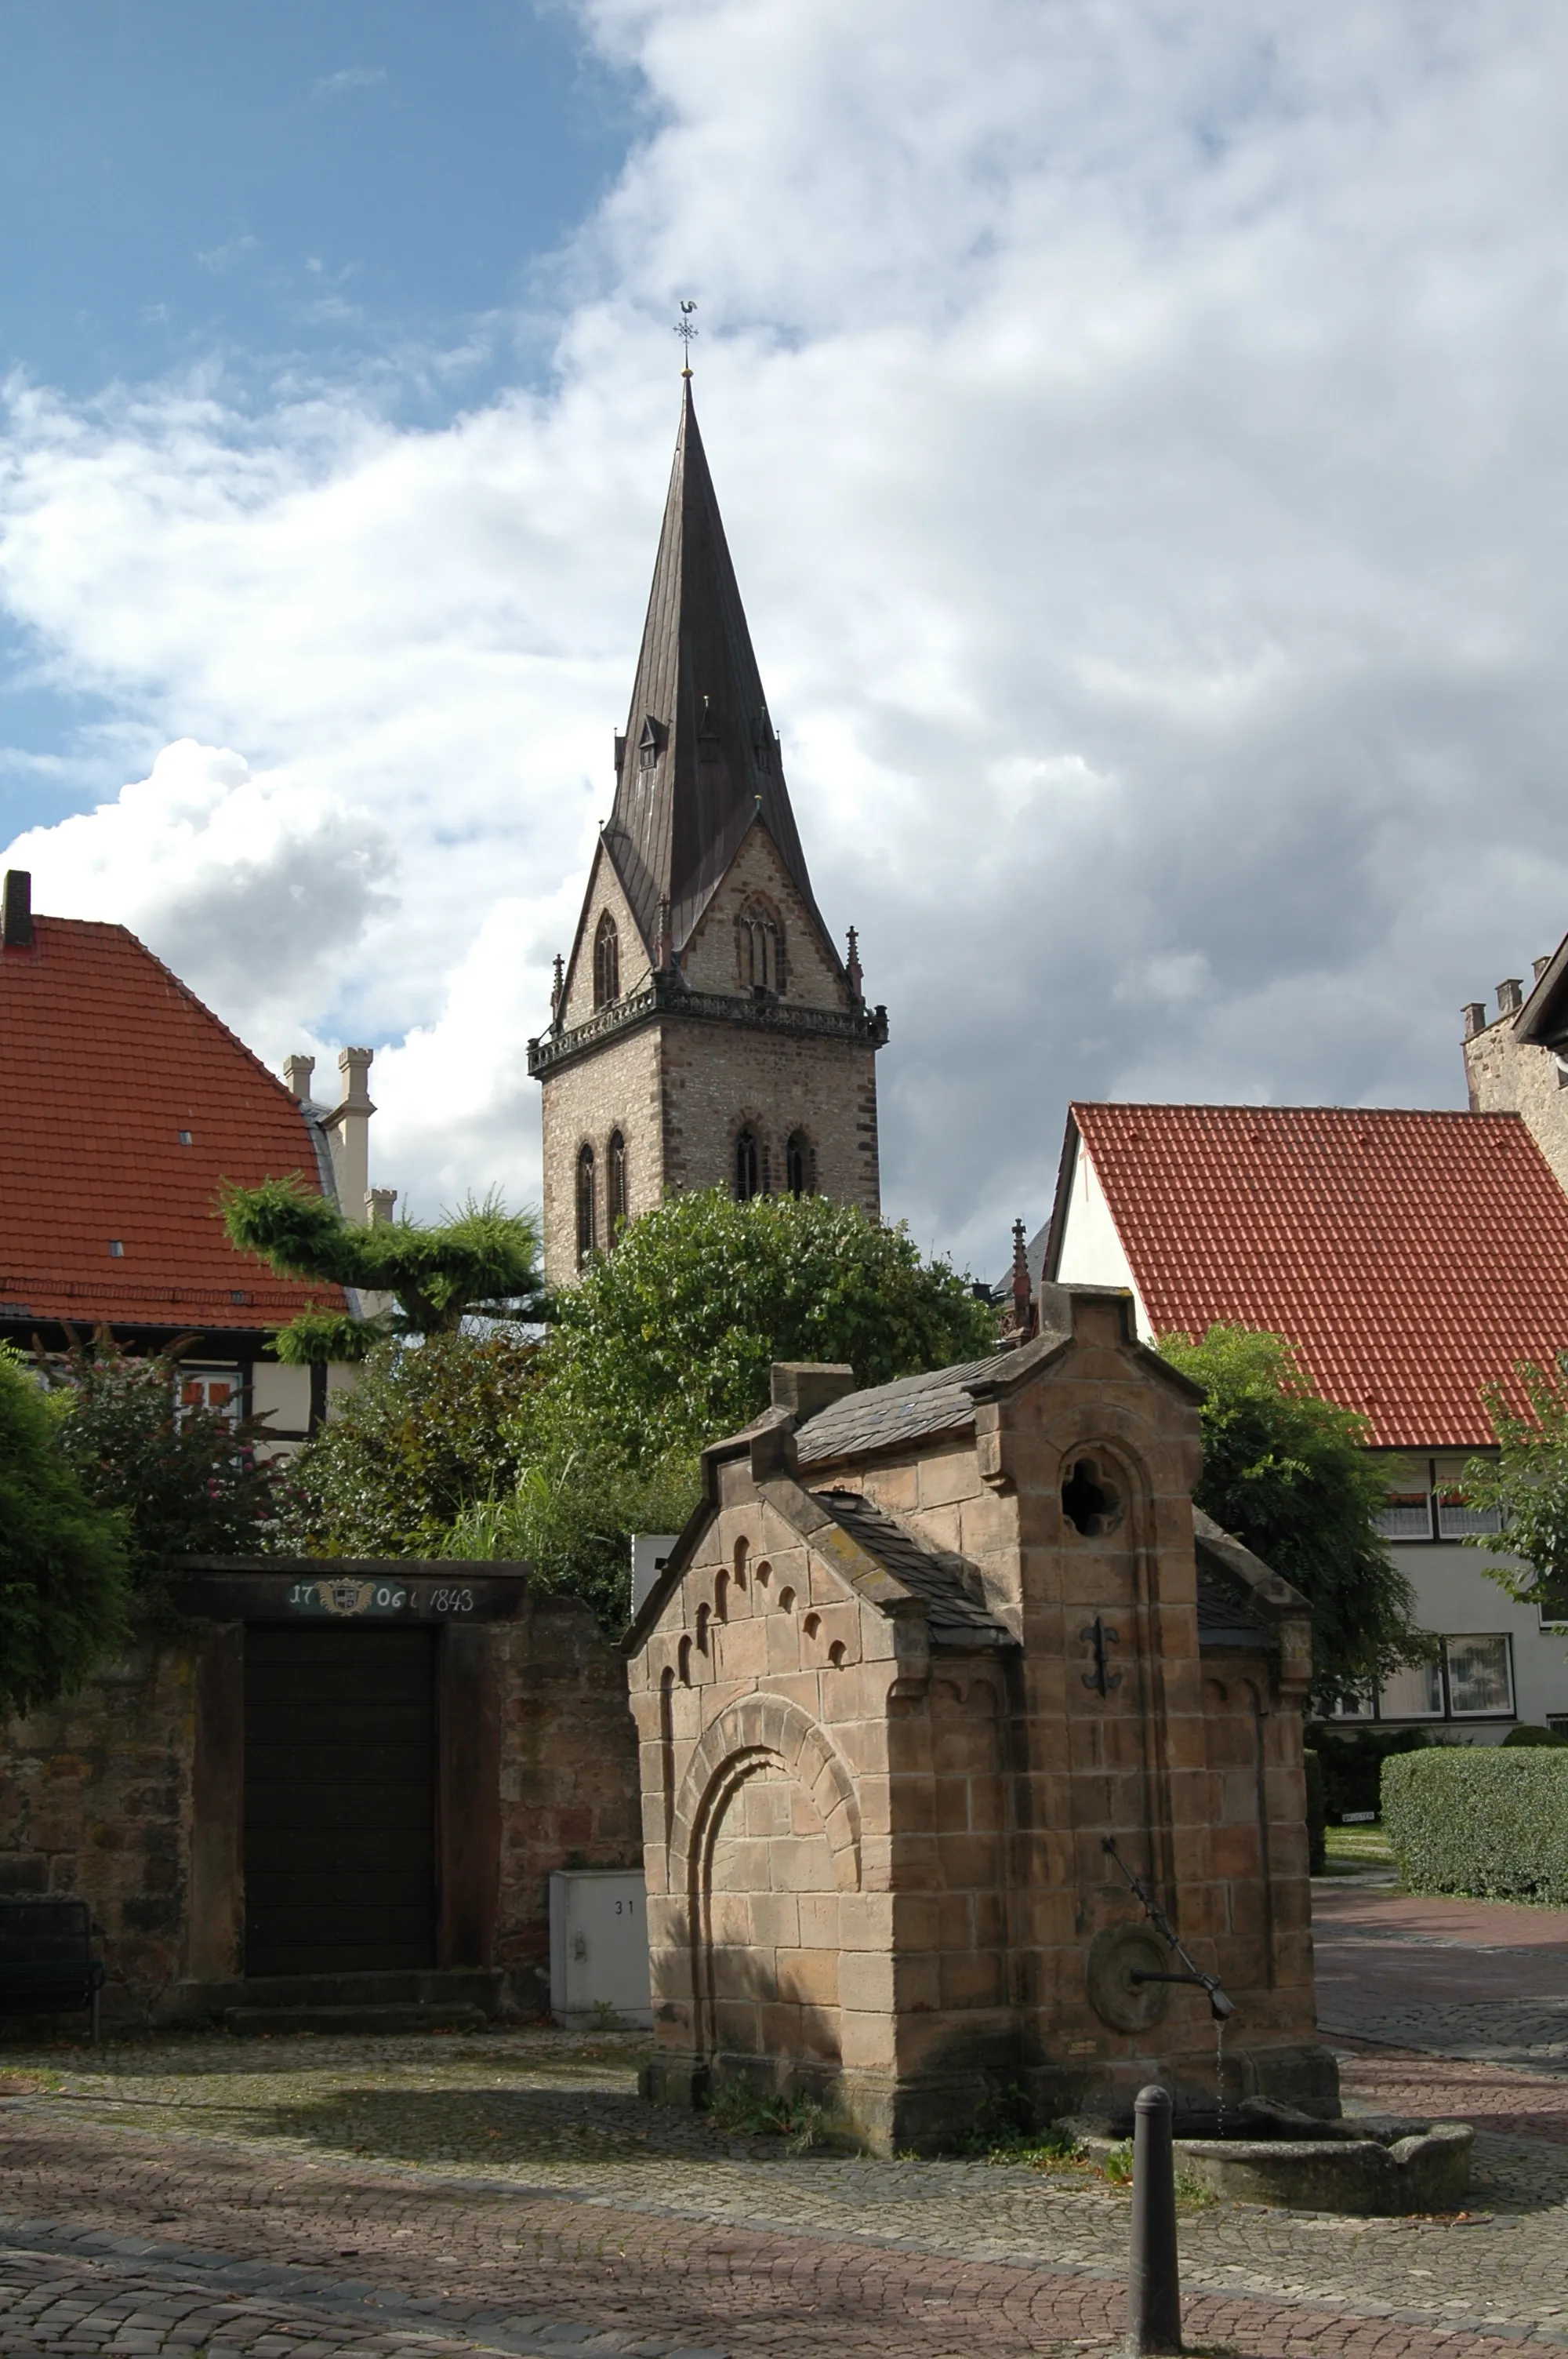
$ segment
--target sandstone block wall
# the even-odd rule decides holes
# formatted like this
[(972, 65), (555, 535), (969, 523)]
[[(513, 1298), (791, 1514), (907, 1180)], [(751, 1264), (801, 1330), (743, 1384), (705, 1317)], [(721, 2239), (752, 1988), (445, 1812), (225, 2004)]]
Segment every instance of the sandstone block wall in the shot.
[(1485, 1113), (1513, 1112), (1520, 1114), (1560, 1184), (1568, 1189), (1568, 1088), (1563, 1085), (1563, 1069), (1552, 1049), (1516, 1040), (1511, 1015), (1498, 1020), (1463, 1044), (1471, 1111)]
[(190, 1857), (196, 1692), (194, 1646), (137, 1648), (94, 1678), (72, 1700), (0, 1724), (0, 1893), (9, 1897), (62, 1897), (88, 1902), (118, 1990), (106, 1995), (105, 2012), (112, 2018), (124, 1990), (147, 1995), (175, 1981), (184, 1968)]
[[(77, 1897), (89, 1902), (105, 1969), (104, 2021), (130, 2023), (202, 2012), (204, 1988), (231, 2004), (243, 1969), (243, 1626), (210, 1623), (180, 1641), (138, 1648), (98, 1674), (77, 1697), (0, 1728), (0, 1896)], [(635, 1732), (627, 1706), (625, 1667), (579, 1600), (529, 1595), (518, 1620), (440, 1633), (462, 1659), (438, 1658), (443, 1706), (466, 1724), (443, 1732), (443, 1745), (490, 1764), (482, 1790), (462, 1793), (460, 1822), (442, 1831), (443, 1853), (462, 1853), (464, 1885), (481, 1898), (442, 1938), (461, 1951), (438, 1962), (506, 1971), (512, 2003), (526, 2014), (548, 2009), (548, 1876), (555, 1867), (636, 1867), (642, 1850)]]

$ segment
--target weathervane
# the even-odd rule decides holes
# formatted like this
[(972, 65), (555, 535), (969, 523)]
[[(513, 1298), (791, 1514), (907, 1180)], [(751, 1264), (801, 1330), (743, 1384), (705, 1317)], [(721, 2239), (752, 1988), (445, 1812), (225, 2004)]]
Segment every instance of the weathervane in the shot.
[(679, 308), (682, 315), (672, 331), (682, 340), (686, 356), (682, 375), (689, 378), (692, 374), (690, 364), (690, 344), (699, 332), (691, 317), (697, 308), (695, 300), (681, 299)]

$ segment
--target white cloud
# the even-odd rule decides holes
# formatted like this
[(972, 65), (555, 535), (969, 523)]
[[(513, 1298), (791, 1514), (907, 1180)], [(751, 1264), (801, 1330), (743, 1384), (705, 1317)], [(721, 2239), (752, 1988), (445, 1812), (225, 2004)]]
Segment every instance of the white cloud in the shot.
[[(0, 454), (0, 592), (61, 683), (107, 698), (126, 726), (243, 749), (250, 782), (180, 755), (222, 789), (200, 822), (180, 815), (184, 771), (157, 787), (157, 855), (113, 856), (120, 805), (49, 833), (70, 851), (59, 890), (140, 897), (151, 939), (269, 1055), (302, 1038), (374, 1038), (383, 1177), (428, 1202), (497, 1180), (523, 1197), (537, 1186), (536, 1116), (520, 1066), (610, 794), (609, 733), (623, 717), (675, 420), (673, 295), (698, 296), (703, 421), (819, 895), (833, 923), (860, 925), (870, 986), (892, 1015), (883, 1074), (887, 1200), (917, 1227), (1000, 1267), (1012, 1212), (1042, 1213), (1069, 1093), (1455, 1103), (1457, 1009), (1568, 925), (1568, 824), (1556, 770), (1568, 724), (1558, 423), (1568, 387), (1559, 240), (1568, 157), (1568, 26), (1532, 9), (1338, 0), (1265, 27), (1243, 0), (590, 0), (584, 19), (603, 49), (644, 75), (657, 125), (560, 267), (559, 377), (421, 432), (394, 428), (355, 389), (293, 391), (258, 417), (206, 384), (120, 393), (81, 409), (18, 387)], [(226, 924), (249, 828), (281, 881), (311, 816), (312, 960), (232, 955)]]
[(319, 101), (337, 97), (353, 91), (377, 87), (386, 82), (388, 76), (386, 68), (360, 65), (345, 68), (316, 79), (311, 87), (312, 97)]

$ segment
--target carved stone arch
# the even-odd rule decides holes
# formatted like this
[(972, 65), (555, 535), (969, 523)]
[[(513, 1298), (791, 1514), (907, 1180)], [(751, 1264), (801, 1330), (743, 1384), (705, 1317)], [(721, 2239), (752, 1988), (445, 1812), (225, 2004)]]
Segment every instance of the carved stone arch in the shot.
[(719, 1715), (705, 1733), (689, 1763), (676, 1801), (672, 1833), (675, 1875), (683, 1879), (695, 1904), (700, 1902), (712, 1833), (735, 1787), (769, 1763), (776, 1763), (807, 1789), (817, 1808), (833, 1857), (838, 1889), (858, 1892), (861, 1875), (860, 1813), (852, 1775), (827, 1733), (798, 1704), (777, 1695), (755, 1694), (738, 1700)]

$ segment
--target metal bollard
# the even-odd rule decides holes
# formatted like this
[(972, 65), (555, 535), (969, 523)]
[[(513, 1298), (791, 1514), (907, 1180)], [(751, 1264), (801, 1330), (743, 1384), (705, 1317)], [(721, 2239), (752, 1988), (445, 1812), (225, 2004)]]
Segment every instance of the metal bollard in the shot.
[(1135, 2114), (1128, 2351), (1138, 2359), (1153, 2359), (1153, 2354), (1179, 2354), (1183, 2350), (1173, 2165), (1172, 2097), (1162, 2086), (1144, 2087), (1136, 2100)]

